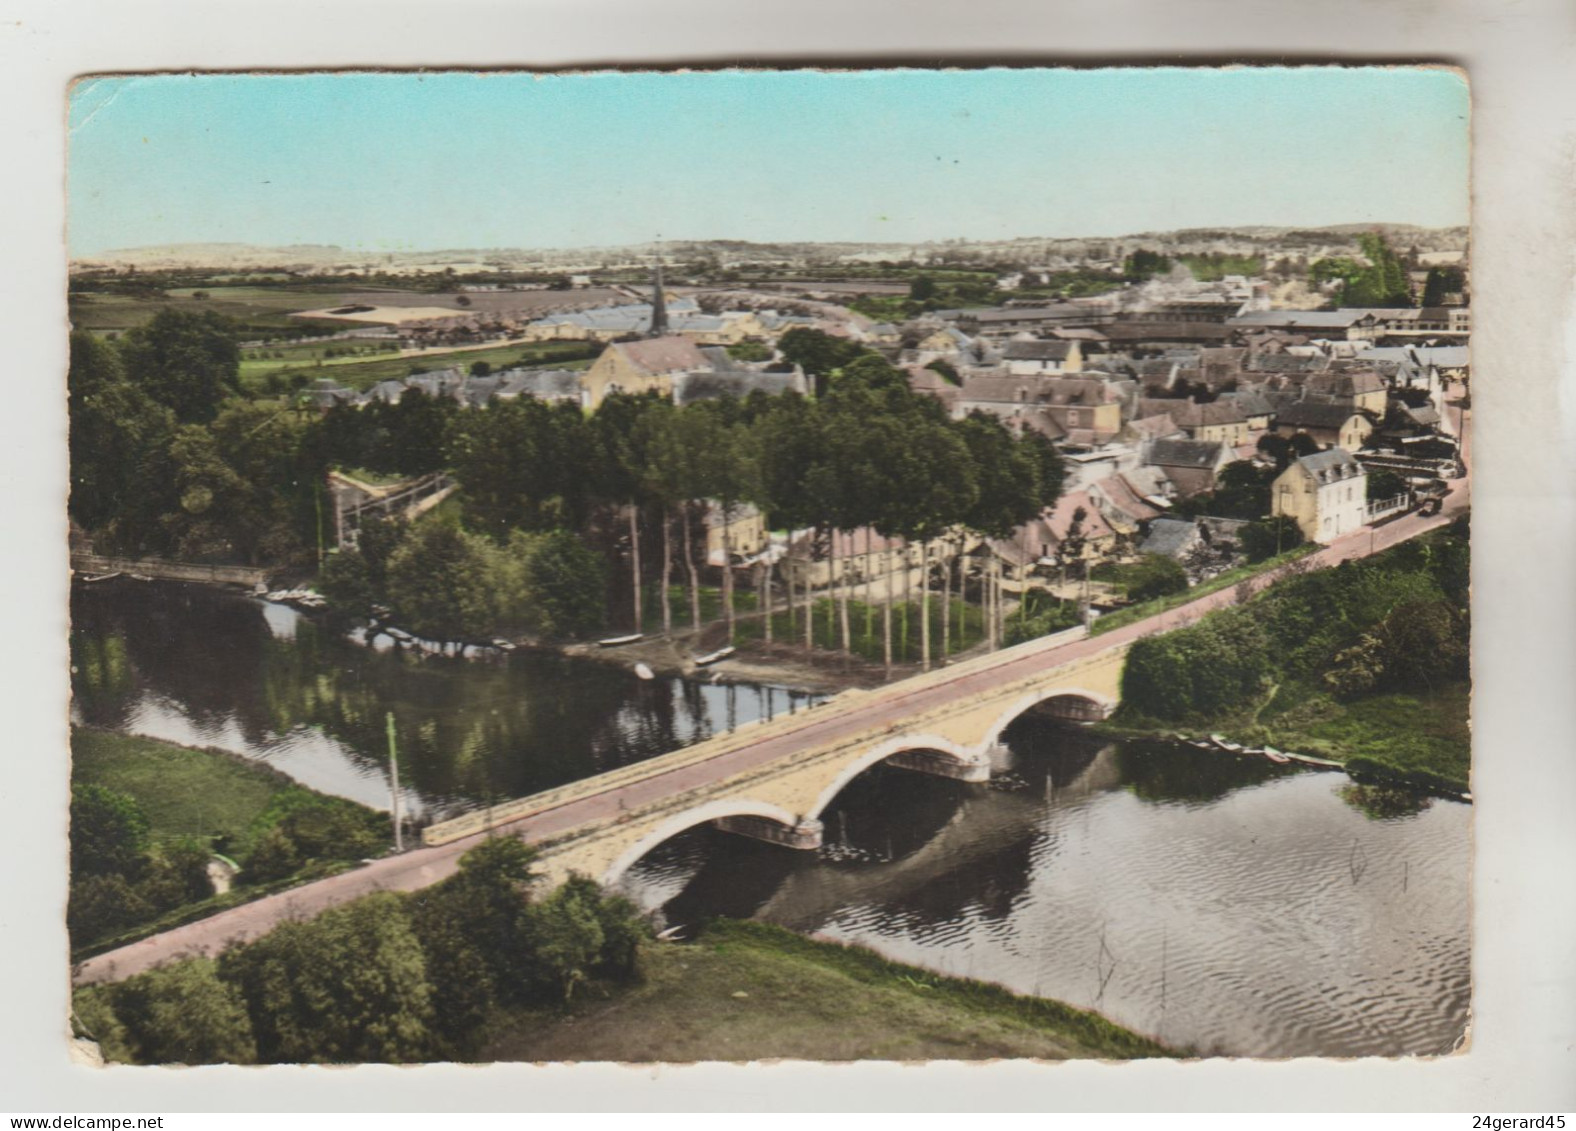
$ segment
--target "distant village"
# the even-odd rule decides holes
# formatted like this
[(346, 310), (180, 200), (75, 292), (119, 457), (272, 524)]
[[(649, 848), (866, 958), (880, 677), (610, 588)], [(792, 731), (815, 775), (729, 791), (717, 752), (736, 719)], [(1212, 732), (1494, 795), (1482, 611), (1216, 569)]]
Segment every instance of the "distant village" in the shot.
[[(667, 285), (658, 265), (652, 285), (562, 293), (520, 292), (521, 309), (512, 309), (506, 288), (486, 287), (487, 310), (366, 307), (305, 313), (315, 319), (341, 317), (354, 327), (337, 335), (418, 349), (502, 342), (582, 341), (603, 347), (588, 369), (521, 368), (476, 373), (459, 366), (383, 381), (361, 392), (322, 378), (301, 394), (315, 408), (397, 401), (412, 389), (474, 407), (519, 397), (572, 402), (592, 411), (612, 392), (655, 393), (680, 405), (713, 398), (814, 392), (814, 380), (776, 348), (785, 334), (803, 328), (859, 343), (900, 366), (915, 391), (938, 399), (955, 419), (979, 412), (1048, 437), (1063, 454), (1066, 478), (1059, 504), (1006, 539), (956, 548), (967, 555), (991, 555), (1020, 592), (1033, 585), (1070, 597), (1068, 560), (1081, 562), (1082, 599), (1091, 600), (1090, 568), (1157, 553), (1180, 563), (1195, 584), (1242, 560), (1242, 528), (1256, 519), (1286, 516), (1309, 542), (1324, 543), (1418, 506), (1464, 471), (1458, 436), (1469, 376), (1470, 309), (1465, 293), (1447, 294), (1440, 306), (1275, 309), (1268, 279), (1236, 275), (1199, 283), (1178, 270), (1111, 294), (1061, 301), (1011, 298), (1023, 274), (999, 279), (997, 306), (933, 310), (901, 323), (876, 321), (847, 307), (847, 284), (779, 290)], [(798, 558), (812, 586), (832, 581), (804, 534), (769, 533), (760, 515), (742, 505), (708, 533), (713, 567), (721, 567), (727, 545), (736, 567)], [(868, 531), (853, 531), (839, 554), (866, 583), (909, 567), (908, 548)], [(1231, 487), (1258, 481), (1266, 512), (1211, 505)]]

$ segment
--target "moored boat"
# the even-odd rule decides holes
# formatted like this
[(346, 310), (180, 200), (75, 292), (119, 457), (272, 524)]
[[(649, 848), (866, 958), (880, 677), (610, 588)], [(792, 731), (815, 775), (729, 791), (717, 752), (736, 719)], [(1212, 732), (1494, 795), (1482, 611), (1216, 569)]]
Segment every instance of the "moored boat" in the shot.
[(732, 656), (736, 650), (733, 646), (726, 646), (718, 650), (695, 658), (693, 663), (702, 667), (710, 665)]
[(640, 642), (643, 638), (643, 633), (635, 633), (622, 636), (602, 639), (597, 642), (598, 646), (604, 648), (617, 647)]
[(655, 678), (655, 674), (649, 666), (642, 662), (637, 662), (634, 666), (634, 672), (641, 680), (651, 680)]

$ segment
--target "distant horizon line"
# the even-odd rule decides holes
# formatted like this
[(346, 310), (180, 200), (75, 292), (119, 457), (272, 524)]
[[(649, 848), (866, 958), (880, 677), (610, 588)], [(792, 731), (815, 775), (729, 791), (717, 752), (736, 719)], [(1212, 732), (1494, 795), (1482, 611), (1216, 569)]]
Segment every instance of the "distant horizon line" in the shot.
[(921, 240), (866, 240), (846, 238), (808, 238), (757, 240), (728, 237), (689, 237), (606, 244), (525, 245), (519, 244), (433, 246), (378, 250), (352, 244), (324, 243), (267, 244), (244, 241), (193, 241), (123, 246), (67, 256), (70, 262), (127, 253), (188, 248), (242, 248), (271, 251), (290, 251), (300, 249), (329, 249), (373, 255), (429, 255), (448, 252), (608, 251), (664, 244), (738, 244), (758, 247), (799, 244), (828, 246), (851, 245), (870, 247), (915, 247), (1026, 242), (1059, 242), (1117, 240), (1170, 236), (1193, 232), (1301, 231), (1341, 233), (1355, 230), (1414, 229), (1424, 232), (1447, 232), (1470, 228), (1470, 224), (1428, 225), (1407, 221), (1379, 221), (1313, 225), (1279, 224), (1208, 225), (1170, 229), (1155, 229), (1117, 234), (1053, 235), (1022, 235), (1006, 237), (937, 237)]

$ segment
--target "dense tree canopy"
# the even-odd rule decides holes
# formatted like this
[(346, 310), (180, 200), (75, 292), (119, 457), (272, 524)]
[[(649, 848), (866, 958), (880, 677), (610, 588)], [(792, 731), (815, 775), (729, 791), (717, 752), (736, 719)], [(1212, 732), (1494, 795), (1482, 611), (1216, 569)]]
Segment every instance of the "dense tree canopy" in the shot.
[(150, 397), (169, 408), (182, 423), (204, 423), (215, 418), (224, 400), (240, 392), (237, 328), (233, 321), (211, 311), (162, 309), (147, 323), (131, 328), (122, 338), (120, 352), (129, 378)]

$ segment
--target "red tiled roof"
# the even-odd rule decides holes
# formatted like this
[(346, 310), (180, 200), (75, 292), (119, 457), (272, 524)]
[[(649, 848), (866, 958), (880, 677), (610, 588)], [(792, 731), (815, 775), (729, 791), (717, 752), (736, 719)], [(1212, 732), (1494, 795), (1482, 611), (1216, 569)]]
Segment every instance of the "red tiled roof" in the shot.
[(668, 373), (710, 368), (709, 362), (696, 343), (685, 337), (670, 336), (615, 344), (609, 348), (621, 350), (627, 359), (649, 373)]
[(1124, 477), (1118, 474), (1101, 479), (1093, 485), (1114, 509), (1136, 522), (1142, 522), (1159, 516), (1163, 512), (1140, 497)]

